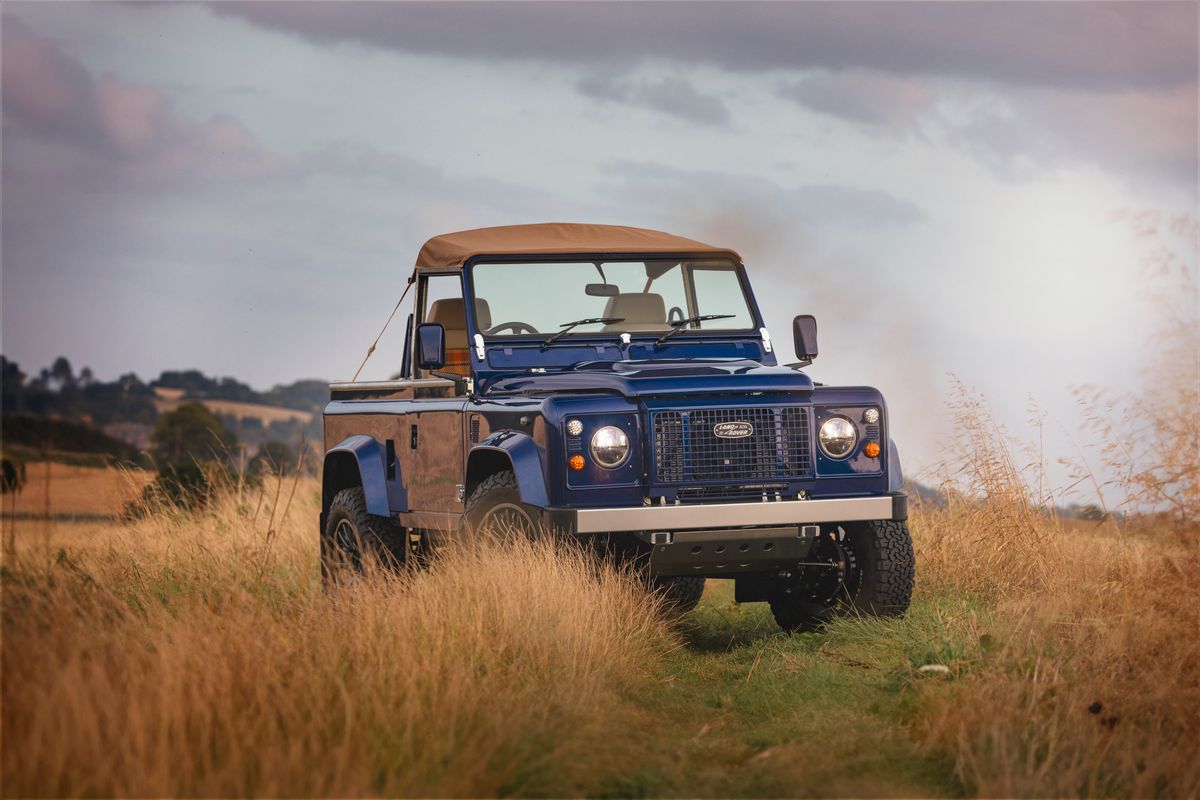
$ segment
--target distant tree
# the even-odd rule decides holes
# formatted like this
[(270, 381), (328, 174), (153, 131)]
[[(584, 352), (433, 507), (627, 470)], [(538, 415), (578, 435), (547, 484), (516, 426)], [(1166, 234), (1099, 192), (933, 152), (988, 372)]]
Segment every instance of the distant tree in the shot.
[(211, 394), (212, 397), (243, 402), (261, 402), (261, 397), (252, 388), (230, 377), (222, 377)]
[(326, 380), (306, 379), (285, 385), (278, 385), (262, 395), (262, 400), (267, 403), (300, 410), (319, 412), (329, 400), (329, 385)]
[(153, 381), (150, 385), (157, 387), (183, 389), (187, 394), (197, 396), (206, 396), (216, 387), (217, 383), (197, 370), (185, 370), (183, 371), (163, 371), (157, 380)]
[(208, 461), (224, 461), (237, 442), (236, 436), (206, 407), (198, 403), (184, 403), (176, 409), (161, 416), (156, 424), (153, 439), (156, 459), (163, 465), (180, 465)]
[(73, 387), (76, 381), (73, 372), (72, 367), (68, 359), (63, 356), (59, 356), (52, 365), (49, 371), (49, 378), (57, 384), (60, 388)]
[(26, 376), (20, 370), (16, 362), (11, 361), (0, 354), (0, 407), (4, 413), (12, 413), (20, 408), (20, 403), (24, 388)]
[(84, 366), (80, 373), (78, 380), (79, 384), (85, 386), (92, 384), (95, 381), (93, 372), (90, 367)]

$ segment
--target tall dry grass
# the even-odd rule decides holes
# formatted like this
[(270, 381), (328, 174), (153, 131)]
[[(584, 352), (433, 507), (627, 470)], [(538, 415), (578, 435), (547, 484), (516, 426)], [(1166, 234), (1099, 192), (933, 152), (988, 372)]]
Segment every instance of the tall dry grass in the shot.
[(642, 679), (674, 641), (645, 595), (627, 577), (550, 546), (517, 543), (450, 554), (417, 578), (380, 576), (324, 595), (319, 586), (316, 546), (317, 488), (305, 478), (290, 505), (287, 486), (223, 491), (200, 513), (162, 509), (112, 530), (106, 541), (58, 551), (29, 545), (8, 556), (3, 578), (3, 793), (7, 796), (84, 795), (143, 796), (292, 796), (564, 794), (621, 752), (608, 735), (624, 721), (626, 688)]
[(919, 509), (912, 520), (920, 593), (973, 597), (972, 610), (947, 625), (961, 650), (953, 684), (924, 694), (924, 706), (913, 724), (932, 750), (949, 755), (963, 784), (972, 795), (1062, 797), (1082, 796), (1193, 797), (1200, 793), (1200, 760), (1194, 756), (1200, 736), (1200, 527), (1157, 517), (1089, 526), (1070, 525), (1043, 508), (1015, 447), (979, 396), (960, 388), (952, 407), (959, 425), (977, 445), (969, 462), (947, 465), (955, 479), (947, 507)]

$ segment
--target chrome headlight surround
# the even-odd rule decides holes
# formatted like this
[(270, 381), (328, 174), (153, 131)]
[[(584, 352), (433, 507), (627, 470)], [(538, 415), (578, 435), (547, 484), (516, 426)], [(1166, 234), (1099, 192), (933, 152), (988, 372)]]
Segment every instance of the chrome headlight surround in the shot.
[(630, 448), (628, 435), (619, 427), (608, 425), (598, 429), (591, 438), (589, 449), (592, 459), (596, 464), (606, 469), (615, 469), (623, 465), (629, 458)]
[(822, 453), (830, 459), (841, 460), (850, 456), (854, 451), (859, 439), (858, 429), (850, 420), (842, 416), (831, 416), (823, 422), (818, 432), (818, 442)]

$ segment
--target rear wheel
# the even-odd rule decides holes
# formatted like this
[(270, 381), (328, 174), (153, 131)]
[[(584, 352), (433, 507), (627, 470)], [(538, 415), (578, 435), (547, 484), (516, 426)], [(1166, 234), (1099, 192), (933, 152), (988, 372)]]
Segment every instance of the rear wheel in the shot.
[(906, 523), (889, 520), (845, 524), (824, 530), (806, 560), (806, 566), (776, 580), (768, 599), (776, 622), (786, 631), (815, 631), (837, 615), (857, 614), (884, 616), (902, 616), (909, 606), (915, 573), (911, 538)]
[(332, 500), (321, 537), (321, 562), (323, 583), (327, 586), (343, 578), (360, 576), (367, 571), (372, 563), (393, 570), (399, 570), (407, 562), (408, 537), (405, 529), (389, 518), (372, 515), (367, 512), (365, 498), (361, 487), (339, 491)]

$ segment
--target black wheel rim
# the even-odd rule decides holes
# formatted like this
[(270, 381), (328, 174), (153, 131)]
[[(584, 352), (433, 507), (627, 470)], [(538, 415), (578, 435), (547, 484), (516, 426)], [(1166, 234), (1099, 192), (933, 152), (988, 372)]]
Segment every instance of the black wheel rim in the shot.
[(333, 543), (339, 558), (343, 564), (357, 570), (361, 570), (361, 543), (359, 531), (353, 521), (347, 518), (339, 519), (334, 529), (333, 538)]
[(518, 537), (533, 539), (536, 534), (536, 526), (528, 511), (518, 504), (508, 503), (499, 503), (488, 509), (481, 520), (480, 527), (483, 531), (503, 540)]

